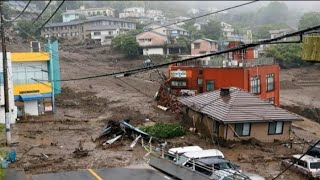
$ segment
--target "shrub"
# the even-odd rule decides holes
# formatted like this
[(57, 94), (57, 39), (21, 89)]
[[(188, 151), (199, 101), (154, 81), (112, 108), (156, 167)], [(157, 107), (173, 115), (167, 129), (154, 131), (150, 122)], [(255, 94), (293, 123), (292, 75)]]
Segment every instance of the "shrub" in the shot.
[(185, 134), (185, 132), (182, 126), (178, 124), (168, 123), (156, 123), (155, 125), (151, 126), (142, 127), (140, 128), (143, 132), (144, 131), (152, 136), (159, 138), (171, 138), (181, 136)]

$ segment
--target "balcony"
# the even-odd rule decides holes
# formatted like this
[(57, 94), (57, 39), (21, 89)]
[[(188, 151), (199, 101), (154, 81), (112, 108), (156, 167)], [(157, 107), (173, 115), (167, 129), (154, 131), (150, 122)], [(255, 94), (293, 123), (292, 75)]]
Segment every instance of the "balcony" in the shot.
[[(221, 58), (222, 59), (218, 59), (200, 58), (202, 59), (198, 59), (185, 62), (181, 63), (177, 63), (172, 66), (179, 66), (198, 67), (211, 67), (230, 68), (235, 68), (240, 67), (238, 68), (247, 67), (253, 67), (266, 65), (270, 65), (275, 64), (275, 62), (273, 58), (261, 58), (253, 59), (247, 60), (249, 59), (243, 60), (233, 60), (229, 61)], [(181, 59), (185, 59), (187, 58), (183, 58)]]

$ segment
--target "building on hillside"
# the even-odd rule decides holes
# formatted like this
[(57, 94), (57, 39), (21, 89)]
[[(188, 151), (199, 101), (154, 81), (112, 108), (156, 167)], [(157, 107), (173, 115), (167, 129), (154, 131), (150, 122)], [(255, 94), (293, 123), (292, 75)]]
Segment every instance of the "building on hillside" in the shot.
[(180, 26), (181, 26), (185, 24), (186, 23), (180, 21), (183, 21), (188, 20), (192, 18), (180, 16), (178, 17), (177, 17), (172, 20), (176, 21), (174, 22), (178, 24), (175, 25)]
[(145, 17), (145, 9), (142, 7), (130, 7), (132, 8), (128, 8), (124, 9), (122, 13), (119, 13), (119, 18), (140, 18)]
[(109, 7), (90, 8), (86, 9), (85, 6), (80, 6), (80, 9), (72, 10), (66, 10), (66, 12), (62, 13), (63, 21), (63, 22), (67, 22), (80, 19), (81, 16), (85, 17), (98, 16), (106, 16), (115, 17), (115, 10)]
[(191, 47), (191, 55), (192, 55), (206, 54), (218, 51), (218, 43), (217, 41), (205, 38), (201, 38), (203, 39), (199, 39), (192, 42)]
[[(169, 38), (187, 37), (190, 37), (190, 32), (178, 26), (174, 25), (169, 25), (169, 23), (160, 24), (158, 23), (152, 23), (144, 28), (144, 30), (148, 31), (151, 30), (160, 34), (167, 36)], [(167, 26), (168, 25), (170, 26)], [(167, 27), (164, 27), (165, 26)]]
[[(228, 53), (224, 59), (197, 60), (181, 63), (174, 64), (169, 66), (169, 83), (175, 94), (180, 95), (182, 92), (189, 91), (200, 93), (206, 92), (219, 89), (223, 87), (233, 86), (244, 89), (247, 91), (257, 95), (261, 98), (266, 100), (278, 106), (280, 105), (280, 95), (279, 97), (280, 89), (279, 75), (280, 69), (279, 64), (275, 64), (274, 59), (270, 58), (255, 58), (256, 51), (253, 47), (247, 49)], [(230, 42), (228, 48), (232, 48), (238, 46), (241, 42)], [(177, 72), (184, 74), (183, 76), (176, 76)]]
[(182, 45), (175, 41), (171, 42), (169, 37), (167, 36), (156, 32), (150, 31), (146, 32), (143, 32), (136, 36), (136, 39), (138, 43), (140, 48), (142, 48), (143, 55), (160, 54), (158, 55), (168, 54), (166, 55), (173, 54), (186, 54), (187, 52), (187, 48), (183, 45)]
[(224, 22), (221, 22), (222, 31), (223, 35), (223, 37), (227, 38), (231, 38), (234, 37), (234, 28), (232, 27), (233, 26)]
[[(8, 61), (11, 62), (11, 68), (9, 65), (9, 71), (11, 75), (9, 78), (9, 86), (11, 86), (12, 93), (14, 102), (15, 103), (11, 102), (13, 110), (13, 114), (11, 116), (15, 118), (11, 120), (14, 124), (16, 117), (37, 116), (52, 111), (54, 107), (52, 101), (53, 93), (57, 94), (61, 93), (60, 74), (60, 70), (58, 48), (58, 42), (56, 41), (51, 44), (51, 48), (46, 48), (49, 53), (45, 52), (12, 52), (8, 57)], [(4, 93), (1, 92), (1, 98)]]
[(196, 29), (200, 31), (202, 28), (202, 27), (207, 25), (209, 23), (206, 21), (197, 21), (196, 23), (195, 21), (194, 27), (196, 27)]
[[(9, 51), (7, 54), (8, 73), (9, 74), (8, 79), (9, 90), (8, 92), (9, 98), (9, 102), (10, 116), (11, 116), (10, 120), (10, 124), (14, 124), (16, 122), (17, 114), (17, 108), (14, 103), (13, 85), (12, 80), (12, 69), (11, 54)], [(3, 124), (5, 123), (5, 107), (4, 88), (4, 81), (3, 77), (4, 77), (3, 69), (2, 52), (0, 52), (0, 59), (1, 57), (0, 66), (0, 123)]]
[(183, 119), (194, 127), (203, 135), (218, 142), (223, 141), (239, 141), (254, 138), (262, 142), (273, 142), (277, 140), (282, 141), (290, 140), (291, 127), (293, 121), (303, 120), (302, 117), (289, 112), (281, 108), (275, 106), (253, 94), (249, 93), (245, 90), (233, 87), (228, 87), (194, 96), (182, 98), (178, 100), (184, 105), (183, 110), (184, 114)]
[(199, 14), (200, 10), (195, 8), (192, 8), (188, 10), (187, 13), (190, 14), (194, 15)]
[(103, 44), (106, 40), (106, 38), (112, 38), (119, 34), (125, 33), (130, 30), (136, 29), (136, 23), (132, 21), (104, 16), (96, 16), (94, 17), (90, 17), (86, 20), (80, 20), (58, 23), (52, 23), (47, 25), (42, 29), (41, 34), (44, 37), (50, 37), (52, 36), (66, 38), (64, 39), (84, 40), (93, 38)]
[(154, 19), (155, 17), (159, 17), (164, 15), (162, 11), (160, 10), (147, 10), (146, 15), (145, 16), (150, 19)]
[[(292, 28), (284, 28), (286, 29), (271, 30), (269, 32), (270, 34), (270, 38), (274, 38), (285, 35), (294, 31), (294, 29)], [(285, 38), (284, 40), (286, 40)]]
[(165, 35), (155, 32), (145, 32), (138, 34), (136, 37), (136, 39), (139, 45), (139, 47), (141, 47), (143, 51), (143, 55), (148, 55), (157, 54), (161, 55), (166, 54), (166, 50), (165, 46), (167, 45), (168, 41), (167, 35), (166, 37)]

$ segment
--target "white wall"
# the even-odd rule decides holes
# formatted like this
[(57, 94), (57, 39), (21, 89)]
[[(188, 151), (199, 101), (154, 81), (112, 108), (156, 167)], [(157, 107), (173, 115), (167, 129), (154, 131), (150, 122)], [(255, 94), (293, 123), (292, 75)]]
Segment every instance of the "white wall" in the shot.
[(25, 101), (24, 103), (24, 107), (25, 115), (33, 116), (37, 116), (39, 115), (38, 108), (38, 101), (36, 100), (32, 101)]
[(156, 54), (163, 55), (164, 53), (164, 52), (163, 48), (144, 48), (143, 51), (143, 55), (147, 55), (150, 54), (148, 55)]

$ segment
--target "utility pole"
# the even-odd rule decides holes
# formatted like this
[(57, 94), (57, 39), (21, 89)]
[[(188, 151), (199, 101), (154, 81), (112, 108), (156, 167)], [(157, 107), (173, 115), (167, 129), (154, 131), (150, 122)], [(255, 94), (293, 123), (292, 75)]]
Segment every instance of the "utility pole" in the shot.
[(8, 72), (8, 66), (6, 50), (5, 37), (4, 24), (3, 13), (3, 1), (0, 1), (0, 11), (1, 27), (1, 31), (2, 47), (2, 51), (3, 69), (4, 89), (5, 107), (5, 124), (6, 140), (6, 144), (9, 145), (11, 144), (11, 134), (10, 127), (11, 119), (11, 115), (9, 103), (9, 91)]

